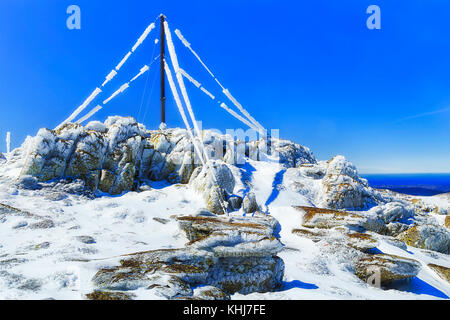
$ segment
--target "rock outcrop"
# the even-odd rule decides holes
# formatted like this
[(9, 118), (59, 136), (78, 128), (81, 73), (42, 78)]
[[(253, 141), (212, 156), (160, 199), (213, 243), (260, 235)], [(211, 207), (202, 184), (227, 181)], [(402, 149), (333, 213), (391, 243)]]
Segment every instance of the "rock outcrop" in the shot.
[(323, 191), (319, 206), (334, 209), (365, 209), (377, 203), (373, 190), (369, 186), (367, 181), (359, 176), (355, 167), (355, 166), (348, 161), (342, 156), (336, 156), (328, 162), (326, 170), (322, 180)]
[[(381, 254), (367, 256), (359, 260), (356, 264), (356, 275), (361, 279), (367, 282), (371, 277), (375, 277), (374, 280), (379, 280), (380, 284), (385, 285), (397, 280), (402, 280), (409, 279), (416, 276), (420, 269), (420, 263), (414, 260), (393, 255)], [(379, 279), (375, 278), (379, 276)]]
[[(21, 182), (33, 177), (42, 182), (61, 179), (82, 180), (87, 188), (93, 191), (100, 191), (115, 195), (131, 190), (137, 190), (141, 184), (149, 180), (157, 181), (166, 180), (172, 183), (192, 184), (204, 196), (208, 209), (215, 213), (223, 213), (229, 209), (236, 210), (238, 205), (242, 204), (241, 200), (233, 199), (231, 203), (227, 203), (227, 199), (233, 195), (234, 178), (227, 166), (246, 156), (256, 160), (264, 159), (269, 156), (279, 155), (279, 162), (286, 166), (295, 167), (308, 163), (317, 163), (309, 149), (289, 141), (272, 138), (270, 148), (263, 139), (246, 143), (239, 141), (229, 143), (229, 137), (212, 131), (204, 130), (203, 137), (205, 149), (213, 161), (212, 168), (204, 168), (195, 153), (187, 131), (182, 129), (163, 129), (155, 131), (148, 130), (132, 118), (116, 117), (110, 117), (103, 123), (96, 121), (90, 122), (84, 127), (75, 123), (69, 123), (56, 130), (40, 129), (36, 137), (28, 139), (21, 152), (26, 153), (26, 160), (21, 173)], [(254, 201), (247, 202), (249, 212), (253, 212), (257, 209)]]
[[(120, 266), (102, 269), (94, 276), (93, 281), (98, 290), (125, 294), (129, 291), (141, 288), (155, 291), (157, 295), (168, 299), (185, 298), (195, 298), (199, 299), (220, 298), (226, 299), (228, 294), (237, 293), (266, 292), (275, 290), (281, 285), (284, 272), (284, 263), (276, 254), (282, 249), (282, 245), (274, 235), (274, 228), (279, 224), (274, 218), (261, 214), (257, 214), (250, 218), (238, 216), (230, 218), (221, 217), (203, 212), (195, 216), (182, 216), (177, 218), (189, 241), (184, 249), (164, 249), (137, 253), (128, 255), (120, 261)], [(195, 295), (192, 288), (198, 286), (210, 286)]]
[(450, 231), (446, 228), (441, 226), (433, 225), (418, 225), (409, 229), (398, 235), (398, 238), (403, 241), (407, 244), (411, 246), (423, 249), (431, 250), (443, 253), (448, 254), (450, 253)]

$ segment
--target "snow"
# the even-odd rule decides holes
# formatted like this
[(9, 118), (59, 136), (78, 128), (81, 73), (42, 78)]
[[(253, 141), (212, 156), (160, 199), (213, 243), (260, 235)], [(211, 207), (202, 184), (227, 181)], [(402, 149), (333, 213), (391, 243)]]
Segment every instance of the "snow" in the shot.
[[(44, 188), (35, 190), (19, 188), (15, 183), (32, 145), (40, 145), (39, 156), (48, 153), (55, 137), (49, 129), (41, 129), (35, 138), (28, 138), (21, 148), (12, 151), (10, 161), (0, 165), (0, 203), (18, 208), (30, 214), (2, 214), (0, 208), (0, 299), (82, 299), (94, 289), (91, 279), (99, 269), (117, 265), (125, 254), (164, 248), (183, 248), (188, 240), (171, 216), (193, 214), (205, 207), (203, 196), (189, 185), (171, 184), (164, 182), (155, 182), (142, 186), (140, 192), (127, 192), (117, 196), (102, 194), (93, 199), (79, 193), (61, 193), (55, 182), (43, 183)], [(242, 165), (228, 165), (235, 179), (233, 194), (241, 196), (253, 192), (263, 211), (278, 220), (280, 224), (278, 232), (283, 248), (270, 241), (262, 243), (269, 250), (278, 251), (285, 264), (284, 287), (276, 292), (241, 294), (233, 294), (231, 299), (393, 299), (442, 299), (450, 296), (450, 284), (441, 278), (427, 264), (435, 264), (450, 268), (450, 255), (399, 244), (391, 237), (371, 233), (377, 240), (377, 249), (381, 252), (419, 261), (422, 269), (405, 290), (384, 290), (370, 286), (355, 276), (350, 263), (356, 252), (339, 245), (343, 235), (336, 230), (328, 230), (329, 234), (318, 242), (291, 232), (302, 225), (302, 214), (292, 206), (315, 206), (323, 190), (322, 179), (315, 175), (311, 167), (287, 168), (284, 164), (268, 161), (257, 161), (246, 158)], [(359, 213), (365, 215), (375, 215), (387, 222), (410, 219), (416, 213), (400, 199)], [(95, 121), (89, 122), (85, 128), (104, 132), (107, 125), (110, 129), (108, 134), (113, 144), (123, 139), (124, 133), (117, 129), (119, 124), (133, 123), (131, 118), (110, 117), (105, 124)], [(332, 172), (343, 172), (357, 179), (356, 169), (340, 157), (330, 163)], [(239, 246), (232, 248), (218, 246), (217, 252), (224, 255), (238, 254), (242, 250), (248, 251), (256, 248)], [(449, 201), (445, 196), (420, 198), (429, 205), (449, 206)], [(139, 289), (133, 291), (137, 299), (161, 299), (149, 290)], [(178, 107), (182, 107), (170, 70), (166, 63), (166, 72)], [(54, 226), (47, 229), (30, 228), (34, 223), (50, 219)], [(445, 215), (430, 213), (425, 219), (441, 224)], [(319, 162), (314, 169), (327, 171), (326, 163)], [(142, 134), (140, 127), (130, 125), (127, 130)], [(86, 243), (79, 240), (80, 236), (92, 237), (94, 242)], [(66, 137), (75, 138), (77, 133), (63, 132)], [(167, 224), (162, 224), (160, 218), (167, 219)], [(425, 228), (427, 233), (433, 233), (433, 229)], [(231, 215), (243, 215), (242, 210)], [(219, 237), (207, 241), (221, 241)], [(416, 222), (423, 218), (416, 215)]]

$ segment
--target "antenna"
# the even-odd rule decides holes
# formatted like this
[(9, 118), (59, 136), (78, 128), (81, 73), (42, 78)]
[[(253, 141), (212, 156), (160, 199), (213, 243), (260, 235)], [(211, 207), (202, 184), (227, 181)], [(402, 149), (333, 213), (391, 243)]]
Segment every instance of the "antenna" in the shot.
[(6, 141), (7, 153), (10, 153), (11, 149), (10, 151), (11, 147), (11, 133), (9, 132), (7, 132), (6, 137)]

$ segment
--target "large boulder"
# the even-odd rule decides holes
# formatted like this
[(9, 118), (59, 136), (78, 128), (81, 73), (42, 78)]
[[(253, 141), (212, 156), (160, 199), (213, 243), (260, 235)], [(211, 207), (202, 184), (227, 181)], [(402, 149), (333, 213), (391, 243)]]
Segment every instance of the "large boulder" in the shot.
[(318, 203), (319, 206), (332, 209), (364, 209), (376, 204), (376, 199), (373, 191), (369, 186), (367, 181), (359, 176), (354, 165), (348, 161), (342, 156), (336, 156), (328, 163), (326, 172), (322, 180), (322, 190)]
[(385, 285), (397, 280), (402, 280), (409, 279), (416, 276), (420, 269), (420, 263), (414, 260), (393, 255), (383, 254), (378, 254), (374, 255), (369, 255), (364, 257), (357, 261), (355, 269), (356, 275), (361, 279), (367, 282), (374, 276), (375, 283), (378, 279), (381, 285)]
[(202, 194), (206, 202), (206, 208), (210, 211), (216, 214), (222, 214), (226, 213), (228, 205), (225, 201), (233, 192), (235, 185), (235, 180), (231, 171), (225, 163), (221, 162), (216, 162), (211, 166), (207, 166), (197, 167), (194, 171), (189, 182), (197, 192)]
[(450, 231), (446, 228), (441, 226), (435, 225), (417, 225), (409, 229), (398, 235), (398, 239), (402, 240), (408, 245), (415, 247), (439, 252), (443, 253), (448, 254), (450, 253)]
[[(275, 219), (265, 215), (256, 215), (252, 218), (237, 216), (230, 219), (203, 213), (195, 216), (182, 216), (177, 218), (189, 241), (184, 249), (164, 249), (137, 253), (128, 255), (120, 261), (120, 265), (102, 269), (97, 272), (93, 279), (96, 290), (112, 290), (124, 292), (140, 289), (155, 290), (155, 294), (168, 299), (191, 298), (209, 299), (227, 299), (229, 294), (237, 292), (244, 294), (255, 292), (264, 292), (273, 291), (280, 287), (284, 273), (284, 263), (276, 254), (282, 249), (282, 245), (274, 235), (274, 231), (278, 223)], [(194, 292), (193, 287), (202, 287), (206, 289)]]

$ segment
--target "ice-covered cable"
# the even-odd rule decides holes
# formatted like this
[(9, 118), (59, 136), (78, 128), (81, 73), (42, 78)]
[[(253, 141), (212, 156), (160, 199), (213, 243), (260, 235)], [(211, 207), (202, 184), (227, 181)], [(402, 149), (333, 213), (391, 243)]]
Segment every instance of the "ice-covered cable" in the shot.
[(141, 76), (147, 71), (149, 70), (149, 66), (147, 65), (145, 65), (145, 66), (141, 68), (139, 73), (134, 77), (130, 80), (130, 83), (134, 81)]
[(203, 87), (200, 87), (201, 90), (213, 100), (215, 100), (215, 96), (213, 95), (207, 90)]
[(103, 91), (99, 88), (96, 88), (91, 94), (83, 103), (83, 104), (78, 107), (66, 120), (59, 125), (56, 129), (60, 128), (61, 126), (69, 122), (70, 122), (78, 116), (78, 114), (82, 112), (89, 104), (92, 100), (94, 100), (97, 95)]
[(155, 24), (153, 23), (151, 23), (145, 30), (138, 40), (136, 42), (132, 49), (132, 52), (134, 52), (143, 42), (151, 31), (155, 28)]
[(123, 92), (129, 87), (129, 83), (128, 82), (124, 84), (110, 96), (110, 97), (103, 101), (104, 106), (106, 104), (119, 94)]
[(223, 92), (234, 105), (251, 121), (254, 125), (262, 130), (264, 130), (264, 129), (259, 123), (259, 122), (254, 119), (242, 106), (231, 94), (228, 89), (224, 89)]
[(184, 123), (188, 132), (190, 136), (196, 152), (199, 158), (203, 165), (205, 164), (203, 158), (202, 152), (199, 149), (197, 145), (187, 118), (184, 110), (177, 90), (175, 84), (173, 80), (172, 74), (168, 65), (165, 60), (164, 62), (165, 70), (166, 72), (168, 81), (177, 106)]
[(180, 40), (194, 55), (207, 71), (216, 81), (222, 89), (225, 89), (222, 85), (210, 70), (202, 60), (196, 52), (192, 49), (191, 45), (184, 37), (181, 33), (179, 29), (177, 29), (176, 28), (175, 33)]
[(123, 65), (128, 59), (131, 55), (132, 53), (130, 50), (118, 64), (115, 68), (116, 72), (117, 70), (118, 72)]
[[(216, 185), (218, 185), (217, 177), (215, 172), (210, 164), (210, 159), (208, 154), (205, 148), (202, 136), (197, 124), (187, 92), (184, 84), (183, 77), (179, 71), (179, 66), (169, 27), (167, 21), (165, 21), (164, 24), (166, 39), (168, 45), (170, 56), (176, 75), (181, 92), (187, 108), (194, 126), (197, 135), (201, 143), (203, 152), (206, 160), (206, 166), (207, 170), (212, 170), (212, 176)], [(225, 202), (221, 193), (216, 188), (217, 195), (221, 206), (224, 213), (227, 212)]]
[(103, 108), (99, 105), (98, 105), (94, 108), (87, 114), (77, 121), (75, 122), (80, 124), (87, 120), (91, 117), (97, 112)]
[(184, 84), (183, 77), (179, 71), (179, 66), (170, 30), (167, 21), (165, 21), (164, 24), (166, 39), (172, 63), (181, 92), (193, 124), (196, 134), (199, 138), (202, 144), (202, 149), (204, 153), (206, 161), (207, 162), (209, 161), (209, 157), (204, 147), (203, 142), (202, 135), (198, 127), (196, 119)]
[(211, 71), (202, 60), (196, 52), (192, 49), (191, 45), (181, 33), (180, 30), (176, 29), (175, 32), (177, 36), (180, 40), (194, 55), (207, 71), (214, 79), (219, 85), (222, 89), (223, 92), (238, 109), (257, 127), (262, 131), (264, 131), (264, 127), (251, 116), (234, 97), (230, 94), (229, 90), (224, 87)]
[(106, 77), (105, 81), (102, 83), (102, 87), (103, 87), (117, 75), (117, 73), (115, 69), (113, 69)]
[(225, 103), (221, 103), (220, 106), (225, 110), (235, 117), (235, 118), (239, 120), (251, 128), (256, 131), (259, 131), (259, 129), (257, 128), (251, 123), (249, 121), (238, 114), (233, 110), (228, 107)]
[(186, 78), (197, 87), (200, 88), (201, 84), (187, 73), (186, 71), (181, 68), (180, 67), (179, 72)]

